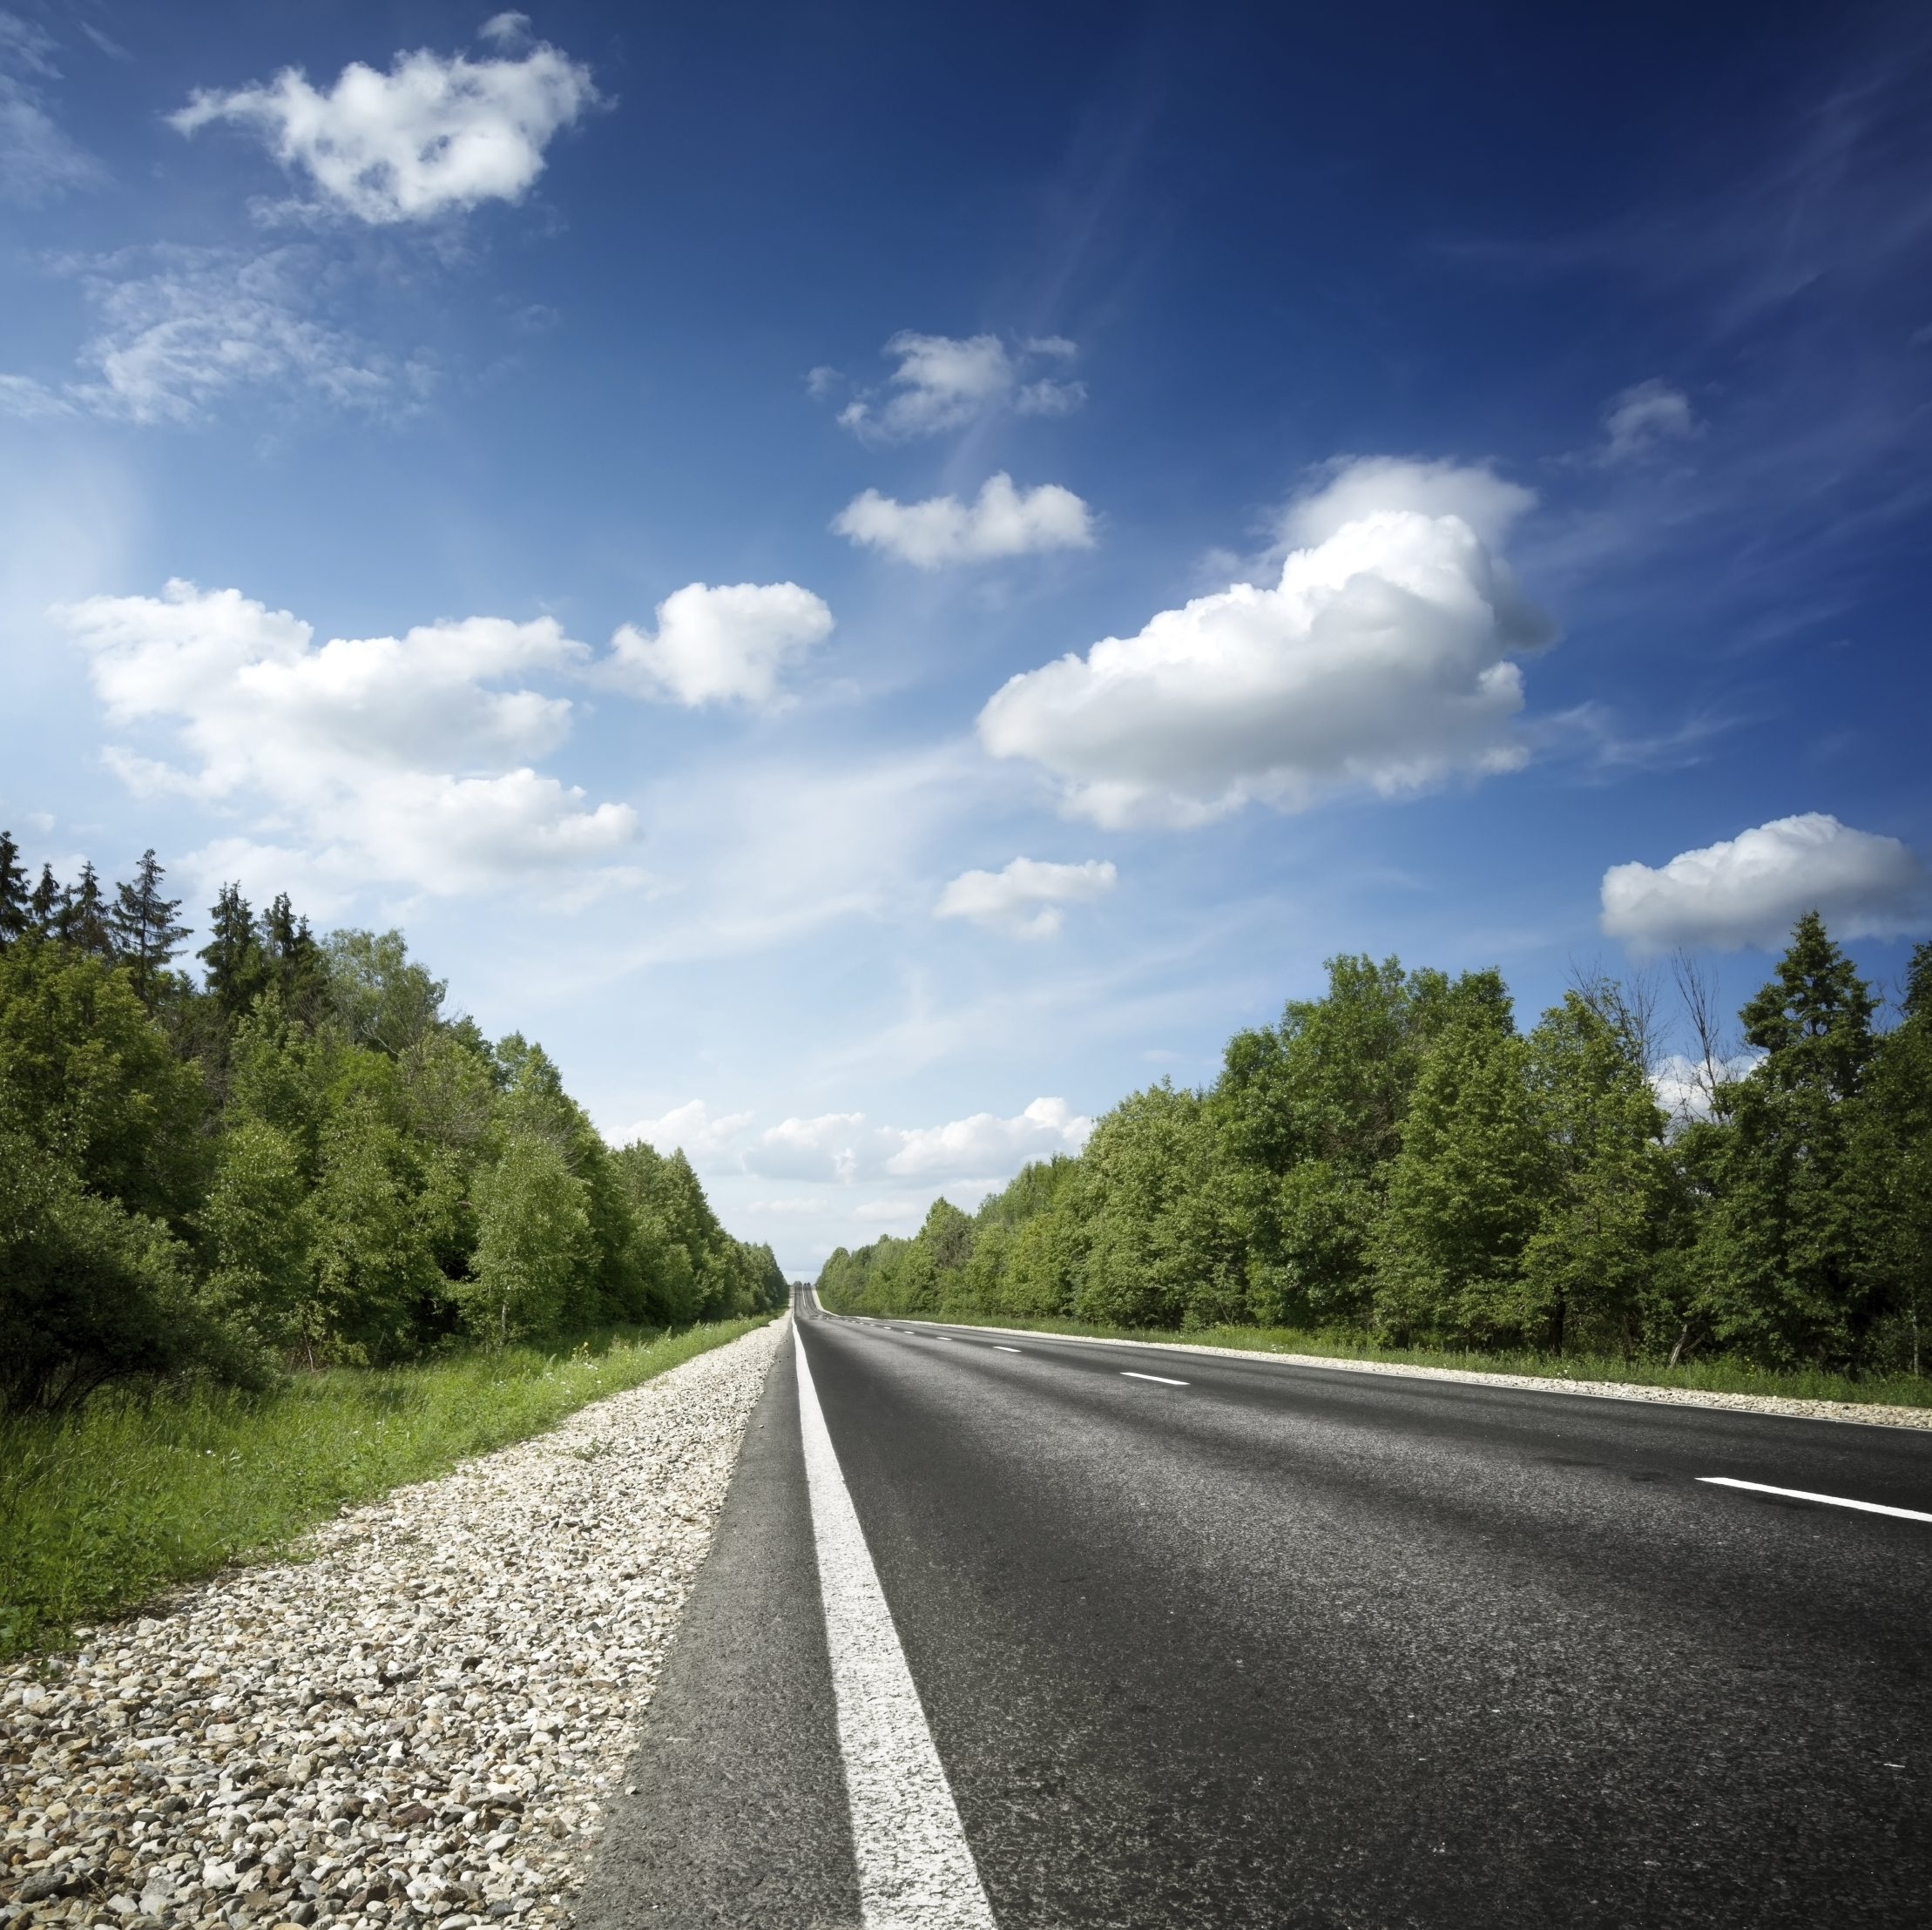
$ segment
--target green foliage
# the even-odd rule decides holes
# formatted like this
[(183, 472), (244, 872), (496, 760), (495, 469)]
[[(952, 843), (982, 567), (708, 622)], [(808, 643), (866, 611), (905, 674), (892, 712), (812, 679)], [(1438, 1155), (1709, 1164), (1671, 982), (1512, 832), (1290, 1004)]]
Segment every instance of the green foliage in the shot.
[(1623, 988), (1602, 979), (1580, 985), (1523, 1035), (1496, 971), (1449, 975), (1354, 956), (1330, 960), (1326, 995), (1288, 1003), (1279, 1023), (1236, 1034), (1213, 1087), (1186, 1093), (1164, 1083), (1131, 1096), (1101, 1119), (1081, 1157), (1028, 1168), (969, 1219), (942, 1201), (916, 1236), (833, 1254), (819, 1280), (827, 1305), (841, 1311), (1077, 1322), (1112, 1329), (1240, 1332), (1281, 1325), (1358, 1346), (1431, 1346), (1679, 1364), (1712, 1349), (1750, 1371), (1875, 1376), (1919, 1373), (1922, 1324), (1932, 1314), (1932, 947), (1919, 948), (1895, 1028), (1880, 1031), (1874, 997), (1813, 914), (1800, 920), (1774, 976), (1741, 1015), (1756, 1069), (1718, 1090), (1712, 1117), (1672, 1125), (1657, 1103), (1646, 1063), (1648, 1014)]
[(782, 1305), (788, 1291), (770, 1251), (726, 1234), (683, 1155), (606, 1146), (542, 1049), (514, 1033), (493, 1047), (469, 1019), (444, 1015), (446, 985), (410, 957), (400, 933), (336, 932), (320, 942), (281, 895), (259, 918), (233, 884), (213, 906), (201, 987), (168, 968), (185, 935), (152, 851), (111, 904), (90, 866), (70, 890), (46, 871), (30, 894), (12, 840), (0, 833), (0, 1236), (1, 1410), (71, 1407), (106, 1383), (158, 1385), (201, 1375), (249, 1383), (270, 1365), (395, 1364), (457, 1340), (464, 1326), (497, 1346), (616, 1325), (728, 1319)]

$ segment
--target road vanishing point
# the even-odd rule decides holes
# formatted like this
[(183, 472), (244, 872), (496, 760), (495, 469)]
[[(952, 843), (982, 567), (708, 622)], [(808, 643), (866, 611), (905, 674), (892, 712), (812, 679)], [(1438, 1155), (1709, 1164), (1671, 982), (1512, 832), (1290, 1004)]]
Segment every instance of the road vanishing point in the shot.
[(1904, 1926), (1931, 1922), (1932, 1434), (1339, 1369), (921, 1322), (831, 1318), (802, 1290), (760, 1406), (578, 1920), (583, 1930), (747, 1924), (775, 1930), (1015, 1930), (1035, 1926)]

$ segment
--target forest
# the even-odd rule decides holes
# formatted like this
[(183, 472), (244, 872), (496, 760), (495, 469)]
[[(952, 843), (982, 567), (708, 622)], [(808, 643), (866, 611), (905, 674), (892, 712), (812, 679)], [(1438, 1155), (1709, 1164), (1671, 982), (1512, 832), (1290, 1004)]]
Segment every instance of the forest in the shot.
[(539, 1046), (514, 1033), (491, 1043), (468, 1017), (446, 1011), (447, 984), (410, 957), (401, 933), (339, 930), (318, 938), (282, 894), (260, 914), (230, 885), (212, 909), (198, 977), (177, 966), (189, 936), (151, 849), (129, 882), (105, 886), (90, 863), (64, 886), (46, 866), (31, 887), (11, 834), (0, 833), (0, 1414), (71, 1411), (98, 1389), (193, 1380), (255, 1387), (294, 1367), (392, 1365), (456, 1349), (731, 1318), (782, 1306), (787, 1284), (768, 1247), (737, 1242), (722, 1229), (683, 1154), (606, 1145)]
[(1082, 1154), (1030, 1165), (970, 1215), (940, 1199), (917, 1235), (834, 1253), (818, 1284), (834, 1312), (1077, 1320), (1128, 1328), (1286, 1327), (1374, 1346), (1604, 1355), (1667, 1364), (1725, 1359), (1773, 1371), (1822, 1370), (1854, 1378), (1918, 1374), (1932, 1261), (1932, 944), (1917, 947), (1898, 999), (1885, 1006), (1812, 913), (1727, 1036), (1708, 976), (1686, 957), (1672, 971), (1695, 1049), (1667, 1059), (1658, 1049), (1662, 980), (1581, 979), (1525, 1033), (1496, 970), (1449, 975), (1359, 956), (1331, 959), (1325, 996), (1288, 1002), (1280, 1021), (1232, 1037), (1218, 1079), (1199, 1091), (1162, 1083), (1132, 1094), (1099, 1120)]

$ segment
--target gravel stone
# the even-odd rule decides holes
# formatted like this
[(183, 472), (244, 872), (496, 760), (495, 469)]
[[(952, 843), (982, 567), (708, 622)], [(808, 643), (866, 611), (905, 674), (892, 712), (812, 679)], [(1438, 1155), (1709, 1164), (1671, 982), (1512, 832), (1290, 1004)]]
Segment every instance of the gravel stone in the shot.
[(708, 1549), (744, 1432), (786, 1326), (780, 1320), (571, 1416), (553, 1431), (343, 1514), (307, 1537), (305, 1559), (240, 1569), (172, 1595), (137, 1618), (77, 1632), (77, 1651), (0, 1667), (0, 1925), (12, 1930), (61, 1923), (121, 1930), (328, 1925), (331, 1930), (532, 1930), (565, 1925), (697, 1569)]

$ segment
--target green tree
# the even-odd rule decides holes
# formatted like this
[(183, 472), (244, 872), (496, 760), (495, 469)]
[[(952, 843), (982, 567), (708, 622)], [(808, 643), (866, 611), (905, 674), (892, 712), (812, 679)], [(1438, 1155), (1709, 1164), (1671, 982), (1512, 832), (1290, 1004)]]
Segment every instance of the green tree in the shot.
[(269, 986), (270, 974), (256, 931), (252, 909), (236, 885), (224, 883), (211, 910), (210, 941), (197, 955), (204, 963), (206, 991), (223, 1019), (231, 1026), (250, 1009), (257, 997)]
[(174, 921), (181, 901), (166, 899), (161, 891), (165, 874), (152, 847), (141, 855), (133, 881), (119, 883), (111, 915), (116, 955), (126, 965), (136, 992), (146, 1002), (152, 1002), (158, 976), (167, 967), (190, 934), (189, 928)]
[(513, 1134), (497, 1164), (480, 1171), (475, 1184), (477, 1235), (471, 1281), (463, 1291), (465, 1311), (474, 1329), (504, 1345), (512, 1336), (554, 1332), (593, 1255), (593, 1242), (584, 1185), (572, 1173), (559, 1150), (545, 1137), (528, 1131)]
[(1924, 1368), (1923, 1328), (1932, 1314), (1932, 944), (1921, 943), (1913, 953), (1898, 1026), (1877, 1041), (1868, 1071), (1862, 1111), (1853, 1148), (1865, 1236), (1861, 1255), (1870, 1305), (1892, 1327), (1888, 1362), (1919, 1375)]
[(1671, 1256), (1679, 1229), (1675, 1171), (1665, 1144), (1667, 1121), (1649, 1082), (1640, 1026), (1617, 987), (1605, 983), (1567, 994), (1562, 1004), (1545, 1012), (1528, 1041), (1525, 1074), (1547, 1150), (1542, 1214), (1521, 1252), (1522, 1306), (1532, 1337), (1560, 1353), (1568, 1344), (1633, 1353), (1642, 1340), (1675, 1325), (1679, 1283)]
[(24, 936), (33, 927), (30, 897), (24, 871), (18, 861), (19, 849), (10, 831), (0, 831), (0, 949)]
[(1379, 1330), (1400, 1341), (1427, 1335), (1483, 1344), (1521, 1338), (1541, 1326), (1547, 1312), (1518, 1262), (1537, 1225), (1550, 1180), (1546, 1143), (1529, 1083), (1529, 1049), (1510, 1022), (1507, 995), (1474, 1001), (1440, 1035), (1428, 1054), (1408, 1106), (1402, 1151), (1391, 1165), (1386, 1203), (1371, 1242), (1376, 1273), (1375, 1318)]
[(370, 1045), (395, 1058), (430, 1034), (442, 1022), (441, 1010), (448, 982), (433, 977), (422, 965), (409, 959), (403, 935), (395, 929), (378, 935), (362, 929), (332, 932), (325, 944), (331, 995), (346, 1032), (354, 1043)]
[(1773, 978), (1740, 1012), (1746, 1043), (1762, 1056), (1752, 1072), (1723, 1091), (1725, 1125), (1704, 1136), (1701, 1150), (1712, 1195), (1696, 1256), (1701, 1311), (1716, 1339), (1771, 1365), (1855, 1366), (1878, 1308), (1864, 1240), (1865, 1194), (1859, 1166), (1864, 1078), (1875, 1050), (1874, 998), (1814, 911), (1800, 917)]

